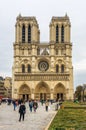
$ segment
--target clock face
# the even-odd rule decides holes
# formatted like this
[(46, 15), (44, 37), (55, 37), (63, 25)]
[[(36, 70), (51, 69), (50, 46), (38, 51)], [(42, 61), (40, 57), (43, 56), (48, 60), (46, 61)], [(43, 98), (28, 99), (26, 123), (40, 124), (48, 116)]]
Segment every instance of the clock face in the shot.
[(47, 71), (49, 67), (49, 65), (47, 61), (40, 61), (38, 65), (39, 70), (42, 71)]

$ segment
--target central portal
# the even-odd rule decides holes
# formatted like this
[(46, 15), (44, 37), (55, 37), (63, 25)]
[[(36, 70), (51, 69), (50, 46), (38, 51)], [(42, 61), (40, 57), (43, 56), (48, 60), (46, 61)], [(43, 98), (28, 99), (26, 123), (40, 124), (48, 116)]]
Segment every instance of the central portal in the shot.
[(65, 100), (65, 88), (63, 84), (60, 83), (56, 85), (54, 89), (54, 98), (57, 100), (63, 100), (61, 101)]
[(22, 97), (22, 99), (27, 101), (29, 99), (29, 95), (27, 94), (23, 94)]
[(40, 100), (41, 100), (44, 99), (42, 100), (50, 99), (50, 90), (48, 86), (45, 82), (41, 82), (36, 86), (35, 93), (35, 99)]
[(46, 93), (40, 93), (40, 100), (43, 100), (41, 99), (46, 100), (47, 98), (45, 97), (47, 97)]
[(57, 93), (57, 100), (59, 100), (59, 99), (63, 101), (63, 93)]

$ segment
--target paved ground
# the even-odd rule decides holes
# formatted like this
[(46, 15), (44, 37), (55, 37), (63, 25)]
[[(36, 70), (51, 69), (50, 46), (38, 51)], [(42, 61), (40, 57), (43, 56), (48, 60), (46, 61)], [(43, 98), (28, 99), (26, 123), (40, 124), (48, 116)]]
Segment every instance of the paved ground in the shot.
[(19, 119), (18, 107), (17, 106), (16, 111), (13, 111), (13, 105), (10, 105), (10, 106), (6, 104), (4, 104), (0, 105), (0, 130), (44, 130), (44, 129), (47, 125), (53, 116), (54, 116), (55, 112), (55, 108), (54, 104), (49, 106), (51, 107), (50, 108), (48, 112), (45, 111), (45, 105), (41, 106), (40, 102), (39, 105), (39, 106), (36, 113), (32, 112), (32, 114), (29, 110), (28, 103), (26, 103), (26, 109), (25, 120), (20, 122), (18, 121)]

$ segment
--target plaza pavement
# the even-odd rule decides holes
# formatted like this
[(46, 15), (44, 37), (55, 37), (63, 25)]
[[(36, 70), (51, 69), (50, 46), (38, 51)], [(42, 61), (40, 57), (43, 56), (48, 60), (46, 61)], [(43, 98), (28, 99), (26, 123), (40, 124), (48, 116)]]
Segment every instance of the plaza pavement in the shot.
[(32, 113), (29, 111), (28, 103), (26, 103), (26, 109), (25, 120), (20, 122), (17, 120), (19, 120), (18, 105), (15, 112), (13, 109), (13, 105), (12, 104), (10, 105), (4, 104), (0, 105), (0, 130), (44, 130), (46, 126), (47, 126), (50, 121), (55, 114), (56, 113), (55, 109), (55, 105), (53, 104), (54, 105), (50, 105), (50, 108), (48, 112), (45, 111), (45, 104), (43, 104), (43, 107), (39, 102), (39, 106), (35, 114), (34, 110)]

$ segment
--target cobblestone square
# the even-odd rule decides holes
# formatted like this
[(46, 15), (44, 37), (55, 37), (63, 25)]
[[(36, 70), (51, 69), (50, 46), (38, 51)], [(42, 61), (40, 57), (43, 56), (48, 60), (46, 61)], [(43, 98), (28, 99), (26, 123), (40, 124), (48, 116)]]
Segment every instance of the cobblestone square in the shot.
[(45, 111), (45, 104), (42, 106), (39, 102), (39, 106), (36, 112), (33, 111), (32, 114), (29, 110), (29, 108), (28, 103), (24, 104), (26, 105), (26, 109), (25, 120), (20, 122), (19, 121), (19, 115), (18, 111), (19, 107), (18, 105), (15, 112), (13, 109), (13, 105), (11, 104), (12, 105), (2, 104), (0, 106), (0, 130), (44, 130), (44, 129), (48, 124), (53, 116), (54, 116), (55, 112), (55, 105), (50, 105), (50, 108), (48, 112)]

